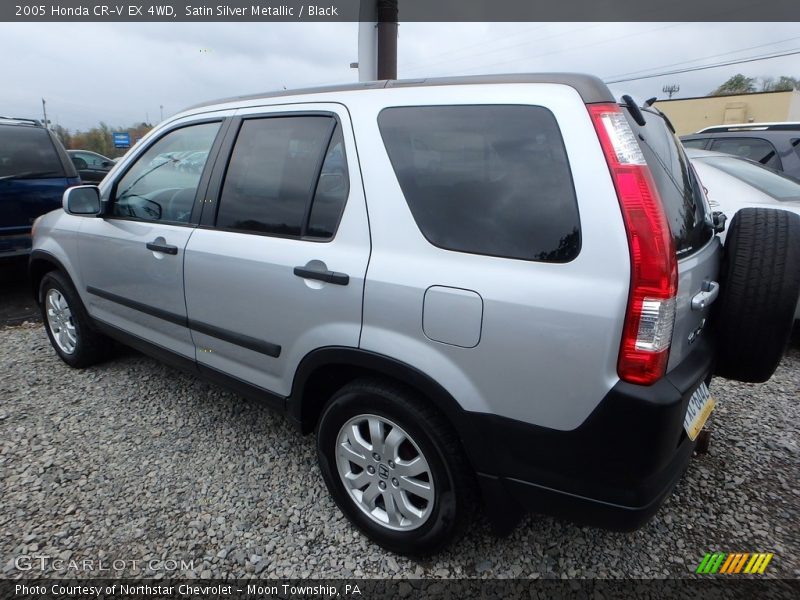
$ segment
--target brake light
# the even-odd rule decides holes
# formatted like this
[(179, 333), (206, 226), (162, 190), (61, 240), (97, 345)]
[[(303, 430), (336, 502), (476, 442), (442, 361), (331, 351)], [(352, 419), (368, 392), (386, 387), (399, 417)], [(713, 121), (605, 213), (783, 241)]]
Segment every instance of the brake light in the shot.
[(667, 220), (651, 174), (635, 136), (619, 106), (615, 104), (596, 104), (587, 106), (604, 152), (618, 196), (628, 237), (631, 260), (631, 284), (617, 367), (620, 378), (625, 381), (643, 385), (653, 384), (664, 375), (668, 359), (676, 310), (677, 278), (677, 262), (674, 244)]

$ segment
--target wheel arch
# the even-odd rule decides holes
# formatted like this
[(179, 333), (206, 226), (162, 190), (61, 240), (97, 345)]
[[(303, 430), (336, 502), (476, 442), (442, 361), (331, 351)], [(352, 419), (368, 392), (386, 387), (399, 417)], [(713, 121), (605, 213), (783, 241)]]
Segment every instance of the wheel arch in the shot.
[(37, 249), (32, 252), (29, 259), (28, 268), (29, 279), (31, 287), (31, 291), (37, 303), (41, 305), (41, 299), (39, 296), (39, 290), (42, 280), (47, 273), (56, 270), (61, 272), (74, 283), (72, 276), (59, 259), (50, 253), (42, 250)]
[(300, 428), (303, 433), (310, 433), (315, 427), (324, 405), (334, 392), (350, 381), (362, 377), (375, 376), (391, 380), (403, 386), (410, 388), (424, 396), (447, 420), (461, 437), (465, 423), (464, 410), (447, 390), (432, 378), (415, 367), (381, 354), (356, 348), (342, 347), (324, 347), (311, 352), (302, 360), (297, 369), (287, 407), (287, 414)]

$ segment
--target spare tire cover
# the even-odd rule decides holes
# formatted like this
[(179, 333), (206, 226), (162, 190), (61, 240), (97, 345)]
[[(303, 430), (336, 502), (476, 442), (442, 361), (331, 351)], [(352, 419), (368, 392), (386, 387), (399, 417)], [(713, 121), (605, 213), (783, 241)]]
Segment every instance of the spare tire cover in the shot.
[(719, 350), (715, 374), (738, 381), (758, 383), (768, 380), (779, 364), (790, 337), (800, 290), (800, 215), (781, 210), (761, 208), (743, 208), (734, 215), (728, 232), (720, 277), (721, 295), (713, 317)]

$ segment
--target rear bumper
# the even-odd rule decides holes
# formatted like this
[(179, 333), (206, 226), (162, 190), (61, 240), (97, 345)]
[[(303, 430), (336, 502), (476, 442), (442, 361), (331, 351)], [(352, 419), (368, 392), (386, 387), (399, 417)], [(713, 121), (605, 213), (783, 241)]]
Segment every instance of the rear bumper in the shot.
[(582, 425), (571, 431), (558, 431), (490, 415), (470, 413), (466, 420), (471, 431), (462, 438), (475, 468), (491, 518), (500, 530), (511, 529), (526, 511), (544, 512), (583, 523), (619, 530), (632, 530), (642, 525), (653, 516), (684, 472), (695, 445), (684, 433), (683, 421), (690, 396), (701, 383), (710, 381), (714, 351), (708, 339), (700, 339), (687, 359), (656, 384), (647, 387), (618, 382)]

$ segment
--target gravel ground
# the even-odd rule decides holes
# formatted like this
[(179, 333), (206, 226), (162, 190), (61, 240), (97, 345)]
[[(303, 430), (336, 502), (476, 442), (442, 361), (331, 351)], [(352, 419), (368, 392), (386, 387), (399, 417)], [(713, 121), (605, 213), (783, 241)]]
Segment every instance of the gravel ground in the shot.
[[(365, 539), (348, 524), (329, 497), (316, 467), (313, 438), (300, 436), (284, 418), (259, 405), (182, 374), (132, 351), (86, 371), (71, 370), (56, 358), (40, 325), (25, 324), (0, 331), (0, 576), (9, 577), (42, 575), (39, 571), (19, 572), (13, 565), (17, 556), (43, 554), (70, 560), (125, 561), (126, 570), (110, 573), (117, 576), (248, 577), (687, 577), (707, 551), (775, 552), (766, 576), (800, 578), (800, 485), (798, 481), (800, 413), (800, 344), (797, 336), (779, 371), (767, 385), (755, 386), (716, 380), (712, 389), (720, 403), (711, 418), (711, 453), (695, 458), (675, 492), (650, 524), (631, 534), (606, 532), (540, 516), (530, 516), (508, 538), (495, 538), (482, 518), (454, 548), (421, 563), (388, 553)], [(172, 562), (154, 571), (132, 567), (132, 560), (193, 560), (192, 569), (172, 571)], [(91, 576), (85, 569), (68, 575)]]

